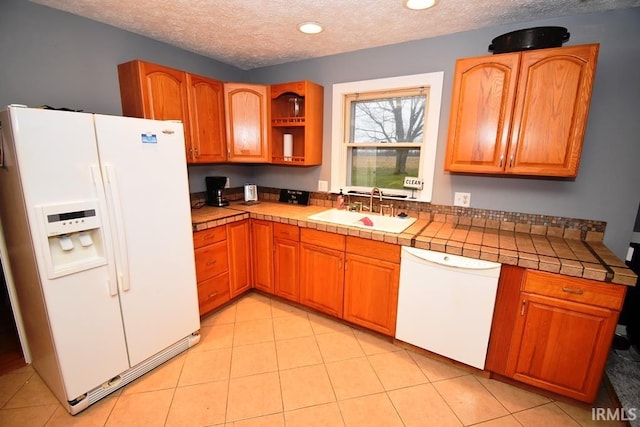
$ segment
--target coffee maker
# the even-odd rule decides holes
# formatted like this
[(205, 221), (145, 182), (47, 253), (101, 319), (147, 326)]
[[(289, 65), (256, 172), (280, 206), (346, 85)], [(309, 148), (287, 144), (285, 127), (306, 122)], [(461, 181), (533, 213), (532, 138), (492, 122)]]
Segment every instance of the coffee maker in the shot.
[(228, 206), (229, 204), (228, 200), (224, 196), (224, 188), (227, 181), (227, 177), (221, 176), (209, 176), (205, 177), (206, 187), (206, 204), (212, 206)]

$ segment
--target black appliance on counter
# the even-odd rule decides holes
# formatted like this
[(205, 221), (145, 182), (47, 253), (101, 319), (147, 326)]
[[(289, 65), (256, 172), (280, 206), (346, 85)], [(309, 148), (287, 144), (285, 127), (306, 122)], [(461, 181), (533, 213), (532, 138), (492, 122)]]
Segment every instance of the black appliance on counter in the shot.
[(227, 181), (227, 177), (221, 176), (205, 176), (206, 190), (206, 204), (210, 206), (218, 206), (216, 207), (228, 206), (229, 204), (228, 200), (224, 196), (224, 189)]

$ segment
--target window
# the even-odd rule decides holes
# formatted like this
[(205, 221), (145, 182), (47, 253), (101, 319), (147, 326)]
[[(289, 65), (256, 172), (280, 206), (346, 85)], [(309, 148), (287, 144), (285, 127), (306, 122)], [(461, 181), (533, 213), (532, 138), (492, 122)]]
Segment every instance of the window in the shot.
[(405, 197), (413, 195), (411, 191), (403, 188), (404, 176), (419, 177), (425, 181), (423, 189), (414, 193), (420, 201), (430, 201), (434, 173), (443, 72), (425, 74), (338, 84), (333, 86), (333, 117), (331, 190), (336, 192), (341, 188), (345, 191), (369, 191), (374, 187), (380, 187), (385, 195)]

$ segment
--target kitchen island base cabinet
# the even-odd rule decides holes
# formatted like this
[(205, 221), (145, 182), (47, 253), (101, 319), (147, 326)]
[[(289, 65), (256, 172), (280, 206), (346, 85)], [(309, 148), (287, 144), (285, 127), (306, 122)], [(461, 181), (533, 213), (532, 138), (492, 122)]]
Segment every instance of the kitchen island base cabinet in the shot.
[(303, 228), (301, 232), (300, 253), (300, 303), (335, 317), (342, 318), (343, 314), (343, 307), (345, 243), (345, 236), (311, 229)]
[(367, 240), (355, 237), (348, 237), (346, 244), (346, 253), (343, 319), (389, 336), (395, 336), (399, 282), (399, 276), (400, 246), (391, 244)]

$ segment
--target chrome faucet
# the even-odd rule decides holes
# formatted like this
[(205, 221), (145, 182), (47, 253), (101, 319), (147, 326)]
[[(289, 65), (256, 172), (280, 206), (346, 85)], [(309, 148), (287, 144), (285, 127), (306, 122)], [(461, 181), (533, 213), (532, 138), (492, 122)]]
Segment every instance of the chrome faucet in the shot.
[(379, 205), (380, 205), (379, 209), (381, 210), (379, 212), (382, 216), (382, 207), (381, 207), (383, 199), (382, 198), (382, 191), (377, 187), (373, 187), (371, 191), (370, 196), (369, 210), (372, 214), (373, 212), (373, 198), (376, 193), (379, 197)]

